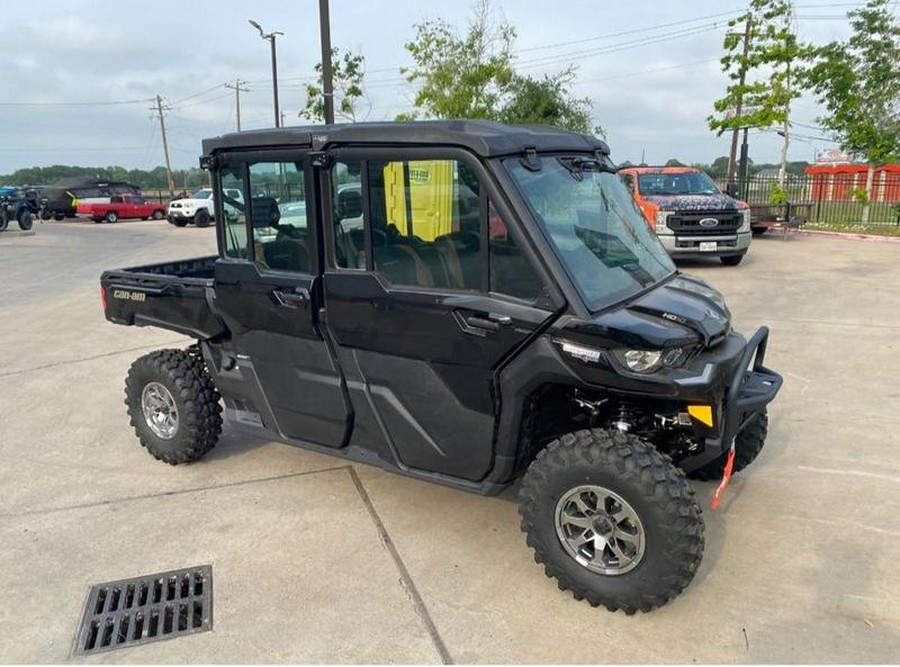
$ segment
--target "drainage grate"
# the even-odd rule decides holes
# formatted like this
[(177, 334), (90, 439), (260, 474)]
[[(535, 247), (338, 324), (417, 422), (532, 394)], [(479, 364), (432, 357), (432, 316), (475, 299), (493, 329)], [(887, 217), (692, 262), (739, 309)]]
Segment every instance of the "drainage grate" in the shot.
[(200, 566), (95, 585), (89, 593), (76, 641), (75, 655), (91, 654), (209, 630), (212, 628), (212, 573), (210, 565)]

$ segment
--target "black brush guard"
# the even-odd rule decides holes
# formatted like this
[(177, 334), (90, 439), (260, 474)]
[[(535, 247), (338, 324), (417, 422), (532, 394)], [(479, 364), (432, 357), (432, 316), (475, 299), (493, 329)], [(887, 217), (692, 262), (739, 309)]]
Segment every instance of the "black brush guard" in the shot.
[(723, 406), (722, 425), (720, 437), (707, 439), (704, 451), (683, 460), (680, 465), (687, 472), (694, 470), (719, 457), (722, 453), (730, 448), (734, 439), (765, 406), (775, 398), (783, 383), (781, 375), (764, 366), (769, 329), (764, 326), (757, 330), (748, 342), (734, 371), (728, 386)]

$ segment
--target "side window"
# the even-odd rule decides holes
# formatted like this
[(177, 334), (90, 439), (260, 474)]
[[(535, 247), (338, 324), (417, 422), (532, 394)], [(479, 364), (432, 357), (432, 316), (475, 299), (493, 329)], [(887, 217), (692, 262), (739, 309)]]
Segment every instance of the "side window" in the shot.
[(314, 250), (308, 235), (305, 182), (302, 162), (259, 162), (249, 165), (250, 190), (252, 195), (247, 203), (251, 222), (252, 234), (252, 256), (257, 265), (274, 269), (307, 273), (311, 271)]
[(491, 203), (489, 207), (490, 278), (491, 292), (502, 294), (533, 302), (540, 294), (543, 286), (532, 266), (511, 235), (505, 222), (498, 214)]
[(245, 206), (242, 195), (239, 199), (231, 195), (236, 193), (241, 194), (243, 190), (243, 165), (228, 166), (220, 172), (220, 190), (223, 194), (223, 227), (225, 255), (232, 258), (247, 259), (251, 256), (248, 251), (248, 241)]
[(366, 268), (365, 240), (362, 202), (361, 165), (360, 161), (336, 162), (331, 174), (332, 221), (334, 225), (334, 255), (338, 266), (345, 268), (362, 270)]
[(374, 268), (392, 284), (399, 285), (474, 290), (480, 289), (482, 253), (480, 227), (479, 184), (473, 172), (463, 163), (454, 160), (368, 161), (368, 195), (370, 203)]

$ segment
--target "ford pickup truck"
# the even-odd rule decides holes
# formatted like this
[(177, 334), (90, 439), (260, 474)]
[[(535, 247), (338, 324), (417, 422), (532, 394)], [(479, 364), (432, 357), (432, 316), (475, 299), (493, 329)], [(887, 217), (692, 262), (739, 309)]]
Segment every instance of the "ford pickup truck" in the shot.
[(688, 167), (637, 167), (618, 170), (619, 174), (633, 195), (635, 202), (669, 254), (674, 258), (718, 257), (723, 264), (733, 267), (741, 262), (751, 243), (750, 210), (747, 204), (722, 193), (709, 176), (697, 169)]
[(165, 215), (164, 205), (160, 203), (149, 202), (141, 196), (124, 194), (111, 196), (107, 202), (99, 201), (79, 202), (76, 207), (76, 217), (87, 218), (99, 223), (104, 221), (114, 223), (121, 219), (148, 219), (161, 220)]

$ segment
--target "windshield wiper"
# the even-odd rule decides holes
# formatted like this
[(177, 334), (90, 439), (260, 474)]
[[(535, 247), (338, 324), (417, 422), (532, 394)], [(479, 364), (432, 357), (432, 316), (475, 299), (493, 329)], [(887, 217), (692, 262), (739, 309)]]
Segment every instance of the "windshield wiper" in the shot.
[(598, 171), (612, 173), (616, 173), (616, 170), (599, 159), (580, 156), (572, 157), (558, 157), (557, 160), (562, 166), (566, 168), (575, 179), (579, 181), (583, 180), (585, 171)]

